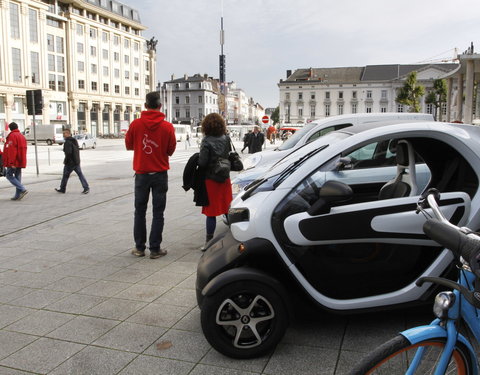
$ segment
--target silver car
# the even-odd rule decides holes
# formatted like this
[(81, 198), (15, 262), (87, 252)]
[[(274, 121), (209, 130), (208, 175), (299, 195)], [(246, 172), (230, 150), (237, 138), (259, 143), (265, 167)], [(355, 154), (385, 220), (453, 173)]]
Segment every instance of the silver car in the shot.
[(80, 149), (85, 149), (90, 148), (95, 149), (97, 145), (96, 142), (96, 137), (94, 137), (90, 134), (86, 133), (88, 134), (79, 134), (74, 136), (74, 137), (77, 141)]

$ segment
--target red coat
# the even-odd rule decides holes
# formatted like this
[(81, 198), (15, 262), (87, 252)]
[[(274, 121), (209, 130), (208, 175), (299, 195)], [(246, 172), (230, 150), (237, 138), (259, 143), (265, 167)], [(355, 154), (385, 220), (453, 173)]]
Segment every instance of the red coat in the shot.
[(169, 169), (169, 157), (174, 153), (176, 146), (175, 130), (172, 124), (164, 120), (166, 115), (161, 112), (153, 110), (142, 111), (140, 118), (135, 120), (131, 123), (126, 135), (125, 142), (127, 150), (134, 150), (133, 168), (137, 174), (144, 174), (154, 172), (161, 172)]
[(25, 137), (22, 135), (18, 129), (16, 129), (11, 131), (6, 140), (4, 147), (4, 152), (3, 156), (4, 160), (4, 167), (25, 168), (27, 161), (27, 145)]

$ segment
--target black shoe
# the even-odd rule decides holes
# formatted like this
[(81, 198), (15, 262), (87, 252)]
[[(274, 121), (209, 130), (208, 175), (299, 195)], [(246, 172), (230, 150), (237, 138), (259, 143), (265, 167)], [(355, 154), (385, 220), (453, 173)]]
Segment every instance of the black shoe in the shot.
[(158, 251), (151, 251), (150, 254), (150, 259), (156, 259), (166, 255), (167, 254), (167, 250), (161, 249)]
[(88, 187), (86, 190), (85, 188), (82, 192), (82, 194), (88, 194), (90, 190)]
[(23, 198), (25, 198), (23, 197), (29, 193), (27, 192), (29, 191), (25, 190), (21, 192), (16, 200), (21, 200)]
[(141, 257), (145, 256), (145, 251), (143, 250), (139, 250), (135, 248), (130, 252), (134, 255), (138, 257)]
[(55, 188), (54, 190), (59, 193), (65, 194), (65, 190), (59, 189), (60, 188)]

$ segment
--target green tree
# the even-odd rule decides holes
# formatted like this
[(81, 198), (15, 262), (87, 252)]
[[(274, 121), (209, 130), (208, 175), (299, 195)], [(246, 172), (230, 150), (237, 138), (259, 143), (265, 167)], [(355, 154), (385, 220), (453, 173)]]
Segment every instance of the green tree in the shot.
[(446, 102), (447, 96), (447, 84), (445, 79), (436, 79), (433, 84), (433, 90), (428, 93), (425, 100), (426, 104), (433, 104), (435, 108), (434, 118), (437, 120), (437, 113), (438, 115), (438, 121), (442, 121), (442, 109), (441, 111), (442, 104)]
[(275, 124), (279, 123), (279, 106), (277, 106), (271, 116), (271, 120), (273, 121), (273, 124)]
[(417, 83), (417, 72), (413, 71), (408, 75), (403, 87), (399, 91), (396, 100), (398, 103), (409, 106), (409, 111), (417, 113), (420, 112), (420, 99), (425, 93), (425, 88)]

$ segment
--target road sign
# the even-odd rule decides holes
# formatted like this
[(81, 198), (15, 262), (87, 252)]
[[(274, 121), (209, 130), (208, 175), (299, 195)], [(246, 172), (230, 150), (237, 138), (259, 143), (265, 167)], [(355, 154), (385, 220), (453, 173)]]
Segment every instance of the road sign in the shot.
[(262, 122), (266, 124), (269, 122), (269, 116), (266, 115), (262, 117)]

